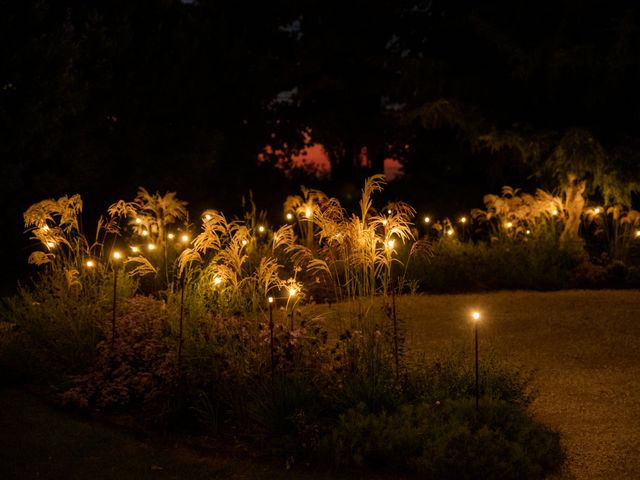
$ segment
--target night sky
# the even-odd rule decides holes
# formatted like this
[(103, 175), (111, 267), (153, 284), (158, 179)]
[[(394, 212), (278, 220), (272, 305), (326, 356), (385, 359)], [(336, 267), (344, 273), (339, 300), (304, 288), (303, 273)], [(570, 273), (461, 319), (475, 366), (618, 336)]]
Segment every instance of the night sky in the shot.
[[(258, 207), (277, 219), (287, 194), (297, 193), (300, 185), (319, 187), (352, 207), (364, 177), (383, 171), (390, 158), (402, 165), (403, 176), (389, 185), (386, 198), (407, 200), (419, 210), (447, 216), (482, 205), (482, 196), (503, 186), (558, 188), (558, 176), (546, 161), (569, 136), (604, 147), (607, 173), (636, 183), (640, 177), (640, 9), (603, 1), (513, 2), (447, 2), (438, 0), (241, 2), (204, 0), (185, 2), (180, 0), (87, 2), (2, 1), (0, 23), (2, 72), (0, 78), (1, 163), (3, 292), (15, 284), (18, 273), (25, 270), (29, 249), (24, 239), (21, 214), (34, 201), (79, 192), (85, 201), (85, 221), (90, 224), (116, 199), (132, 199), (139, 185), (151, 191), (174, 191), (189, 203), (193, 216), (207, 207), (239, 214), (242, 196), (252, 191)], [(321, 178), (299, 167), (306, 144), (321, 145), (332, 170)]]

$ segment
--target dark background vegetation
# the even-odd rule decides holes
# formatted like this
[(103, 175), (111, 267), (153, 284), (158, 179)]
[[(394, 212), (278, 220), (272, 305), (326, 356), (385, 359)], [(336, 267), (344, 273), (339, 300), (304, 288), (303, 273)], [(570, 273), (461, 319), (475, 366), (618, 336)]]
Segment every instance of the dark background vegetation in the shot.
[[(153, 191), (175, 191), (191, 204), (192, 215), (207, 207), (236, 212), (251, 188), (259, 208), (268, 209), (276, 220), (286, 194), (297, 192), (299, 183), (319, 187), (351, 206), (364, 177), (381, 171), (385, 157), (402, 161), (406, 176), (390, 185), (387, 194), (443, 216), (481, 205), (483, 194), (498, 191), (502, 185), (555, 188), (552, 175), (545, 176), (544, 162), (570, 129), (586, 131), (604, 146), (605, 163), (622, 178), (638, 178), (640, 109), (640, 35), (638, 7), (601, 1), (515, 2), (448, 2), (436, 0), (338, 1), (330, 0), (247, 2), (201, 0), (187, 4), (177, 0), (88, 2), (23, 0), (0, 2), (0, 156), (3, 292), (13, 287), (17, 273), (24, 271), (28, 254), (20, 214), (34, 201), (79, 192), (85, 201), (86, 218), (94, 219), (118, 198), (132, 199), (139, 185)], [(306, 138), (325, 145), (333, 168), (329, 178), (322, 180), (293, 169), (287, 175), (271, 166), (279, 159), (270, 154), (260, 165), (255, 159), (267, 144), (287, 155), (303, 147)], [(357, 159), (365, 146), (371, 166), (363, 168)]]

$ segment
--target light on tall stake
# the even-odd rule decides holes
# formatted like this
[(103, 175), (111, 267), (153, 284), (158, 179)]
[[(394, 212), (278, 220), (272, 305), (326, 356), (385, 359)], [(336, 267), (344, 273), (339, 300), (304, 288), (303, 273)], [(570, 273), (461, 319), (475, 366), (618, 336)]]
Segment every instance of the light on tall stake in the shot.
[(480, 312), (474, 310), (471, 315), (472, 319), (474, 323), (474, 332), (475, 354), (475, 399), (476, 411), (480, 410), (479, 409), (479, 367), (478, 344), (478, 324), (481, 317)]

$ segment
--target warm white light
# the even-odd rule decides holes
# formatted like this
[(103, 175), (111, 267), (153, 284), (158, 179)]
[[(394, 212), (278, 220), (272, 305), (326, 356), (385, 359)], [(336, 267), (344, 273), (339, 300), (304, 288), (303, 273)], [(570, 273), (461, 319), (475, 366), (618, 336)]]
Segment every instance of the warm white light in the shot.
[(558, 214), (558, 210), (556, 209), (555, 209), (552, 211), (552, 215), (555, 216), (559, 215)]
[(477, 311), (473, 311), (471, 317), (472, 315), (472, 319), (477, 322), (478, 321), (479, 321), (481, 316), (479, 312)]
[(268, 297), (268, 303), (272, 303), (274, 302), (274, 298), (272, 297)]
[(525, 235), (530, 235), (531, 233), (531, 232), (528, 228), (525, 233), (527, 234)]
[(391, 209), (388, 209), (387, 212), (387, 214), (391, 215), (392, 213)]
[(205, 216), (205, 220), (208, 221), (212, 219), (212, 216), (210, 214), (206, 214)]
[(596, 214), (596, 215), (600, 213), (601, 211), (602, 210), (598, 207), (597, 206), (594, 210), (594, 214)]
[(452, 236), (454, 234), (454, 230), (450, 228), (450, 229), (447, 230), (447, 234), (448, 236)]
[(640, 237), (640, 230), (636, 230), (635, 232), (635, 236), (638, 237)]
[(506, 225), (507, 228), (511, 228), (513, 227), (513, 223), (511, 222), (507, 222)]
[(49, 225), (45, 225), (41, 228), (44, 229), (42, 230), (46, 232), (50, 230), (51, 229), (47, 226)]
[(142, 236), (148, 236), (149, 234), (148, 230), (143, 230), (142, 232)]
[(174, 239), (175, 235), (172, 233), (170, 233), (167, 235), (168, 239)]
[(426, 223), (430, 223), (431, 220), (429, 216), (425, 216), (424, 218), (424, 222)]
[(56, 247), (54, 246), (57, 244), (53, 241), (47, 241), (46, 245), (50, 248)]
[(131, 246), (131, 250), (135, 253), (139, 252), (139, 247), (135, 246)]
[(395, 244), (395, 240), (393, 239), (391, 239), (387, 241), (386, 244), (389, 249), (393, 249)]
[(189, 236), (187, 234), (183, 234), (181, 237), (181, 240), (183, 243), (187, 243), (189, 240)]
[(312, 214), (312, 211), (310, 207), (307, 207), (305, 210), (305, 216), (306, 218), (310, 218)]
[(223, 280), (219, 277), (215, 277), (213, 280), (214, 285), (219, 285), (222, 281)]
[(288, 220), (292, 220), (293, 216), (291, 213), (287, 213), (286, 215), (286, 219)]
[(289, 291), (289, 296), (292, 297), (296, 295), (297, 291), (295, 288), (290, 288)]
[(86, 266), (89, 268), (93, 268), (95, 266), (95, 262), (92, 260), (87, 260), (86, 262)]
[(261, 233), (264, 233), (265, 229), (265, 227), (261, 225), (261, 226), (258, 227), (258, 231)]
[(155, 244), (151, 243), (150, 242), (147, 246), (150, 251), (155, 250), (156, 246)]
[(113, 259), (118, 260), (122, 258), (122, 255), (120, 251), (114, 251), (112, 254)]
[(135, 221), (135, 223), (140, 224), (142, 223), (142, 220), (140, 218), (136, 218)]
[(246, 246), (248, 242), (247, 241), (246, 239), (243, 239), (242, 242), (241, 242), (243, 246)]
[(464, 224), (465, 223), (467, 222), (467, 218), (464, 216), (460, 218), (460, 222)]
[(382, 222), (382, 224), (386, 226), (388, 222), (385, 218)]

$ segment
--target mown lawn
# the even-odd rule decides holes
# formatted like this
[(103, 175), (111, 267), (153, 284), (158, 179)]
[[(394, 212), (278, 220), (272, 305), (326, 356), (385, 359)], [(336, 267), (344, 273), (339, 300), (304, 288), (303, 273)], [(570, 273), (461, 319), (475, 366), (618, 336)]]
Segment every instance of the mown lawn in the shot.
[[(397, 312), (411, 352), (424, 352), (428, 359), (449, 348), (471, 347), (472, 337), (469, 313), (473, 307), (484, 313), (480, 329), (480, 360), (491, 354), (520, 368), (536, 371), (536, 385), (540, 393), (533, 405), (534, 413), (543, 421), (561, 431), (568, 456), (562, 479), (598, 479), (637, 478), (640, 471), (640, 291), (501, 292), (484, 294), (404, 296), (397, 299)], [(368, 475), (336, 475), (309, 472), (296, 466), (288, 472), (281, 463), (269, 461), (227, 448), (196, 453), (174, 439), (139, 439), (98, 424), (53, 410), (34, 397), (14, 390), (0, 391), (0, 478), (26, 478), (159, 479), (182, 478), (205, 479), (228, 478), (372, 478)], [(358, 308), (341, 305), (317, 305), (304, 308), (311, 314), (323, 314), (335, 332), (346, 317), (353, 317)], [(378, 305), (371, 307), (377, 312), (382, 311)], [(389, 320), (381, 313), (380, 322)]]
[[(561, 431), (568, 458), (562, 478), (597, 479), (640, 478), (640, 290), (610, 291), (576, 291), (536, 292), (523, 291), (476, 294), (407, 296), (397, 299), (397, 316), (404, 326), (409, 350), (425, 352), (428, 358), (447, 348), (472, 347), (472, 328), (468, 319), (471, 309), (476, 308), (484, 314), (479, 328), (480, 356), (491, 354), (520, 368), (534, 371), (539, 396), (533, 405), (534, 412), (541, 420)], [(339, 323), (348, 307), (337, 305), (325, 314), (331, 323)], [(312, 308), (318, 313), (327, 308), (318, 305)]]

